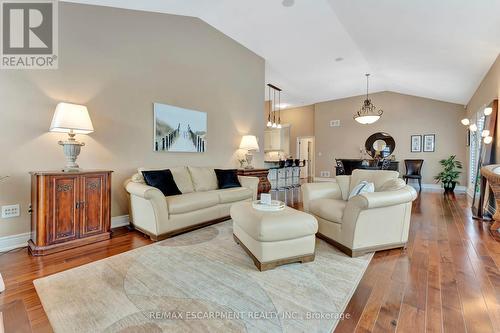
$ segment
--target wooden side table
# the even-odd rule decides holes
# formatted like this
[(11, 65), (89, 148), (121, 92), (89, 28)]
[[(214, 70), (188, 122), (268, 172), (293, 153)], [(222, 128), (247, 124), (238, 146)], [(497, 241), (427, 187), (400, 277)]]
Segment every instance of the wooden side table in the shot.
[(271, 184), (268, 179), (268, 175), (269, 171), (268, 169), (238, 169), (238, 170), (237, 174), (243, 176), (248, 176), (257, 177), (259, 178), (258, 191), (258, 198), (260, 198), (260, 194), (263, 193), (269, 193), (269, 192), (271, 188)]
[(35, 256), (49, 254), (103, 240), (110, 239), (111, 171), (107, 170), (100, 170), (86, 171), (82, 170), (78, 172), (31, 172), (31, 206), (32, 210), (31, 223), (31, 238), (28, 243), (30, 253)]

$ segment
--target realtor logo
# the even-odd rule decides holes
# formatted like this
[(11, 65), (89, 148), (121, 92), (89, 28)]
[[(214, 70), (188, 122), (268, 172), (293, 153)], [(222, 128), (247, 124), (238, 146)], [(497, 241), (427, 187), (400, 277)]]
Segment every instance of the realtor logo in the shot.
[(58, 60), (57, 53), (57, 0), (33, 0), (29, 1), (19, 0), (1, 0), (1, 15), (2, 20), (1, 29), (1, 59), (0, 68), (5, 69), (57, 69)]

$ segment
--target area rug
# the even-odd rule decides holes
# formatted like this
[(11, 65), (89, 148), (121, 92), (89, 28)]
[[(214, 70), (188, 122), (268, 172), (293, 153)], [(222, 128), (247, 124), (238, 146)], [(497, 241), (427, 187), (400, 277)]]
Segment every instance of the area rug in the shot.
[(232, 236), (232, 223), (229, 221), (188, 233), (34, 281), (40, 299), (55, 332), (302, 332), (331, 332), (344, 317), (343, 312), (371, 259), (371, 254), (356, 258), (350, 258), (325, 242), (317, 239), (315, 260), (310, 263), (285, 265), (269, 271), (260, 272), (240, 246), (235, 243)]

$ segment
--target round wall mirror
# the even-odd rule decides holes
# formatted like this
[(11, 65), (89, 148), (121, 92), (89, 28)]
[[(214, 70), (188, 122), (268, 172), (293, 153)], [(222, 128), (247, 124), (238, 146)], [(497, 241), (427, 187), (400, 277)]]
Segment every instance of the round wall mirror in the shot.
[(365, 144), (365, 148), (369, 155), (373, 158), (385, 158), (391, 155), (395, 148), (395, 141), (392, 136), (387, 133), (382, 132), (378, 132), (373, 134), (366, 140)]

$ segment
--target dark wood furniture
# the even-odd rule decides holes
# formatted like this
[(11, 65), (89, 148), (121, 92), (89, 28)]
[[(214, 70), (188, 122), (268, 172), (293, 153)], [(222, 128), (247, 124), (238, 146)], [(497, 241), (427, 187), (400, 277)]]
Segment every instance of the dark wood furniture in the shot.
[(260, 194), (263, 193), (268, 193), (271, 189), (271, 184), (268, 178), (269, 169), (238, 169), (238, 170), (237, 174), (243, 176), (248, 176), (257, 177), (259, 178), (258, 191), (258, 198), (260, 198)]
[(110, 238), (111, 171), (103, 170), (95, 171), (67, 172), (31, 172), (31, 238), (28, 243), (30, 253), (35, 256), (48, 254), (92, 243)]
[(406, 174), (402, 176), (406, 183), (408, 183), (408, 179), (415, 179), (418, 181), (419, 185), (419, 190), (421, 190), (421, 182), (422, 178), (421, 171), (423, 164), (424, 160), (422, 159), (406, 159), (404, 161), (406, 169)]
[[(338, 159), (336, 161), (337, 165), (339, 164), (339, 160), (343, 167), (343, 172), (338, 166), (336, 168), (336, 175), (351, 175), (353, 170), (357, 169), (361, 169), (378, 170), (382, 169), (382, 161), (371, 159), (367, 160), (369, 164), (368, 166), (363, 166), (363, 159)], [(387, 168), (385, 170), (399, 171), (399, 161), (390, 161), (388, 165), (383, 166)]]

